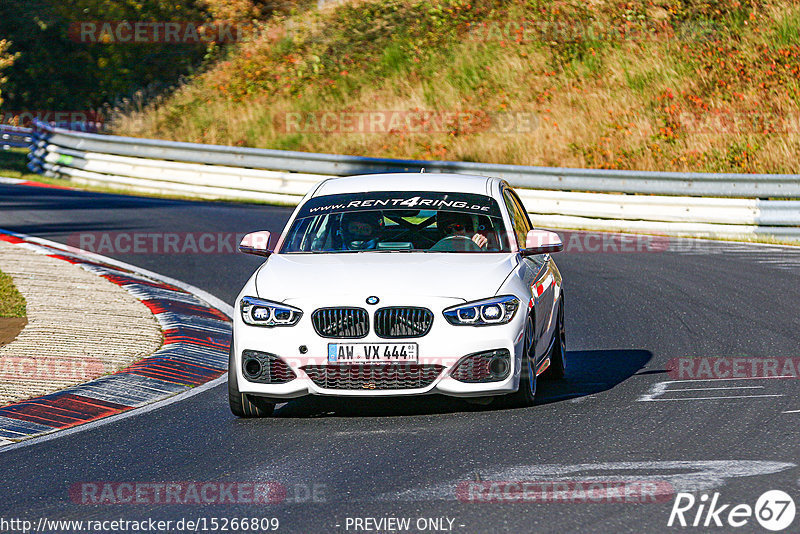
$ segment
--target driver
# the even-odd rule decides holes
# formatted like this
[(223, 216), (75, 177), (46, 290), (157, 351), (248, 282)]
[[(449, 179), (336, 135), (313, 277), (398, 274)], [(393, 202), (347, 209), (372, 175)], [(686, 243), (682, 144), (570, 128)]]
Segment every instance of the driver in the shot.
[(383, 227), (383, 216), (381, 212), (377, 211), (366, 211), (364, 212), (351, 212), (342, 214), (340, 226), (342, 238), (342, 250), (366, 250), (375, 249), (379, 241), (378, 234), (379, 230)]
[(474, 232), (474, 226), (472, 218), (469, 214), (453, 212), (439, 211), (437, 214), (437, 226), (443, 239), (449, 237), (457, 236), (471, 239), (478, 247), (485, 248), (488, 243), (487, 237), (479, 233)]

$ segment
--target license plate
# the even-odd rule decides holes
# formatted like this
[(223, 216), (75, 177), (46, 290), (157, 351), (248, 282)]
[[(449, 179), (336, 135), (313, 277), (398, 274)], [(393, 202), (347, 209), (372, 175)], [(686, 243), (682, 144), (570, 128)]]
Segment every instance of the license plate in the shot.
[(363, 363), (418, 362), (418, 347), (416, 343), (330, 343), (328, 347), (328, 362), (334, 364)]

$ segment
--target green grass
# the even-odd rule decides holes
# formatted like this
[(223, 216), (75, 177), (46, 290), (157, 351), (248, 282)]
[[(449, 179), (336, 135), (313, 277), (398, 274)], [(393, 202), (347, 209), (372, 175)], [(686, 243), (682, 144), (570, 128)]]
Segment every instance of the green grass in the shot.
[[(635, 0), (631, 2), (554, 0), (368, 0), (342, 3), (331, 9), (291, 14), (268, 23), (271, 30), (255, 40), (232, 47), (222, 60), (213, 63), (174, 93), (144, 109), (114, 119), (117, 134), (182, 141), (408, 159), (468, 160), (525, 165), (690, 172), (701, 171), (800, 173), (800, 136), (795, 129), (769, 131), (751, 125), (741, 130), (714, 127), (721, 117), (786, 116), (800, 104), (800, 11), (791, 0)], [(507, 132), (489, 128), (445, 128), (422, 132), (403, 127), (384, 132), (349, 133), (306, 130), (288, 135), (273, 118), (287, 112), (366, 112), (386, 110), (497, 113), (522, 111), (539, 118), (536, 129)]]
[(785, 48), (800, 44), (800, 9), (794, 9), (789, 11), (780, 19), (776, 22), (773, 28), (772, 41), (773, 48)]
[(26, 166), (28, 162), (26, 149), (10, 149), (8, 150), (0, 150), (0, 176), (27, 180), (35, 177), (39, 177), (39, 175), (31, 173)]
[(10, 276), (0, 271), (0, 318), (21, 318), (26, 316), (26, 304), (24, 298), (15, 287)]
[(384, 50), (380, 63), (386, 74), (404, 73), (410, 65), (409, 55), (404, 49), (402, 44), (396, 42), (388, 45)]

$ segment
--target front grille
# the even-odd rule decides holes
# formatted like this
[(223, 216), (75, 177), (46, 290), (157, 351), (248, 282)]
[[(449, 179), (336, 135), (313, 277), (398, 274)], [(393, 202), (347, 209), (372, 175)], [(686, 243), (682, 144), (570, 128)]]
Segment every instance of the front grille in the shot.
[(433, 313), (429, 310), (425, 308), (415, 307), (388, 307), (377, 310), (375, 314), (375, 332), (378, 337), (385, 338), (412, 338), (425, 336), (430, 330), (433, 320)]
[(301, 368), (318, 387), (328, 389), (351, 390), (391, 390), (424, 388), (430, 385), (439, 375), (444, 368), (440, 365), (430, 364), (405, 364), (365, 365), (353, 364), (351, 365), (309, 365)]
[(317, 334), (322, 337), (327, 338), (346, 338), (355, 339), (365, 337), (369, 331), (369, 320), (367, 311), (361, 308), (322, 308), (314, 311), (312, 315), (312, 323)]
[[(242, 370), (244, 375), (248, 381), (253, 382), (271, 384), (283, 384), (295, 379), (296, 375), (286, 362), (276, 355), (257, 351), (245, 350), (242, 354)], [(254, 369), (248, 367), (249, 360), (257, 360), (260, 364), (260, 368), (255, 372), (249, 372)]]

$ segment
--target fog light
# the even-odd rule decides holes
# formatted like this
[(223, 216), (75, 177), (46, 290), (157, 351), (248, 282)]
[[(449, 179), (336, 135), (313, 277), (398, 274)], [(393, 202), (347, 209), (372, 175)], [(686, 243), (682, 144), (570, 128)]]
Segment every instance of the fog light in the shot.
[(498, 377), (502, 377), (508, 375), (509, 366), (508, 359), (503, 357), (495, 356), (490, 360), (489, 365), (489, 369), (491, 374)]
[(262, 366), (259, 360), (254, 358), (249, 359), (245, 360), (243, 368), (245, 375), (249, 378), (258, 378), (261, 373)]

